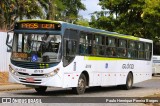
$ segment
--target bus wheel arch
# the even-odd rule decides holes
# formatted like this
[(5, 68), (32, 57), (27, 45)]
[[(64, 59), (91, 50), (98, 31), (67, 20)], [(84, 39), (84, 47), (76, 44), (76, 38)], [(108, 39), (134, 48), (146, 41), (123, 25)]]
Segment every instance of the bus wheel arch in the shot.
[(89, 75), (87, 71), (84, 71), (80, 74), (84, 74), (86, 78), (86, 81), (88, 87), (89, 85)]

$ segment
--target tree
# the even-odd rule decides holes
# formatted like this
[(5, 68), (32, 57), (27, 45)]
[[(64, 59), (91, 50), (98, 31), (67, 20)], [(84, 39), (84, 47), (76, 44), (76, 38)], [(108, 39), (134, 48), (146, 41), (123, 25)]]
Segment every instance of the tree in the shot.
[(88, 19), (84, 19), (82, 16), (78, 16), (80, 17), (75, 21), (75, 24), (83, 26), (89, 27), (89, 23)]
[(26, 19), (37, 18), (39, 17), (40, 18), (44, 17), (43, 9), (41, 8), (45, 5), (41, 5), (42, 1), (43, 3), (46, 1), (42, 0), (7, 0), (9, 1), (5, 0), (1, 0), (3, 1), (0, 1), (0, 15), (2, 19), (1, 21), (2, 25), (1, 23), (1, 28), (5, 29), (9, 29), (13, 26), (15, 21), (18, 19), (21, 19), (19, 20), (26, 18)]
[[(150, 39), (154, 40), (154, 45), (158, 43), (157, 42), (159, 43), (160, 39), (160, 34), (159, 36), (160, 30), (159, 31), (160, 25), (160, 0), (98, 0), (100, 1), (99, 4), (100, 5), (102, 6), (102, 9), (107, 9), (110, 11), (109, 14), (111, 16), (116, 16), (114, 17), (110, 17), (114, 19), (108, 20), (111, 21), (113, 24), (112, 29), (117, 32), (136, 36)], [(97, 22), (99, 23), (95, 25), (100, 25), (101, 27), (105, 24), (101, 22)], [(160, 54), (160, 51), (156, 53)], [(104, 17), (103, 21), (106, 20)], [(101, 18), (100, 16), (99, 20)], [(107, 23), (106, 26), (108, 26)], [(110, 28), (109, 30), (111, 30)]]
[(0, 3), (0, 19), (1, 17), (0, 22), (0, 27), (1, 29), (5, 29), (11, 25), (8, 25), (9, 22), (10, 24), (11, 15), (9, 15), (13, 13), (13, 9), (11, 8), (12, 4), (11, 6), (11, 1), (9, 2), (10, 1), (1, 0)]
[(143, 7), (145, 3), (144, 0), (101, 0), (99, 4), (103, 7), (101, 8), (105, 8), (110, 10), (110, 15), (113, 15), (114, 13), (116, 21), (114, 21), (115, 25), (114, 30), (120, 33), (121, 33), (133, 35), (135, 36), (146, 37), (146, 36), (142, 34), (144, 28), (143, 27), (143, 23), (144, 25), (142, 18), (141, 19), (141, 15), (143, 12)]
[(113, 15), (108, 16), (109, 11), (99, 11), (101, 12), (94, 11), (96, 12), (92, 13), (91, 19), (90, 26), (95, 28), (107, 30), (112, 31), (114, 31), (114, 20)]
[(78, 14), (79, 10), (84, 10), (86, 9), (84, 5), (84, 4), (81, 3), (81, 0), (1, 0), (0, 3), (0, 19), (1, 17), (0, 24), (1, 22), (0, 28), (3, 29), (10, 29), (12, 25), (13, 26), (15, 21), (17, 20), (26, 19), (40, 18), (41, 19), (60, 20), (66, 21), (68, 22), (72, 22), (72, 23), (78, 18)]
[(85, 5), (80, 1), (82, 0), (61, 0), (66, 7), (67, 8), (63, 11), (64, 21), (72, 23), (78, 18), (78, 14), (80, 10), (86, 10), (86, 9)]

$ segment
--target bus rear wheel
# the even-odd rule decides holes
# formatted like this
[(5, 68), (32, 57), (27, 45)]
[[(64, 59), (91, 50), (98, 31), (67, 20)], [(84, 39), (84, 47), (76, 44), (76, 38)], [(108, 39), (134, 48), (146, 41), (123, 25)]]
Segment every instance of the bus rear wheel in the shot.
[(77, 87), (72, 88), (73, 92), (77, 94), (83, 94), (85, 92), (87, 83), (85, 75), (82, 73), (79, 78)]
[(133, 77), (132, 73), (129, 73), (127, 77), (126, 84), (124, 85), (124, 89), (128, 90), (132, 88), (133, 84)]
[(45, 86), (40, 86), (37, 88), (34, 89), (38, 92), (36, 93), (42, 94), (46, 92), (47, 87)]

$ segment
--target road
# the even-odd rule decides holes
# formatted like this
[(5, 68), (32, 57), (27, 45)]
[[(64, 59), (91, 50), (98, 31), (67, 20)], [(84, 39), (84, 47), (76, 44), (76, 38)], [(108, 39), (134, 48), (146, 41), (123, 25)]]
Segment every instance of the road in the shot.
[[(155, 76), (157, 77), (154, 77), (150, 80), (145, 81), (140, 83), (134, 84), (133, 89), (129, 90), (124, 90), (119, 88), (115, 86), (109, 87), (96, 87), (88, 88), (85, 93), (86, 94), (80, 95), (76, 95), (72, 93), (71, 89), (52, 88), (48, 88), (46, 93), (42, 95), (43, 94), (37, 94), (34, 89), (25, 90), (21, 90), (15, 91), (17, 90), (10, 91), (0, 92), (0, 97), (48, 97), (46, 98), (51, 97), (145, 97), (151, 95), (160, 93), (160, 76)], [(120, 105), (123, 106), (127, 106), (127, 104), (123, 104), (121, 103)], [(138, 105), (136, 104), (130, 103), (130, 105)], [(137, 104), (142, 106), (145, 104)], [(99, 103), (95, 104), (93, 105), (99, 105)], [(116, 106), (120, 106), (117, 103)], [(113, 105), (112, 102), (110, 105)], [(105, 104), (103, 104), (103, 105), (107, 105)], [(84, 105), (83, 102), (82, 104)], [(101, 104), (102, 106), (102, 102)], [(110, 104), (107, 104), (108, 105)]]

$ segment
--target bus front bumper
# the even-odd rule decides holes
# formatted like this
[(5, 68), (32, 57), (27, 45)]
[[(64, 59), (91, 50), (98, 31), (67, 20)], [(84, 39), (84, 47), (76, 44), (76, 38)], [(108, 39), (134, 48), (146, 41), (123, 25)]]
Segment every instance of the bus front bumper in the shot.
[(40, 77), (26, 76), (19, 76), (13, 75), (13, 74), (9, 72), (9, 82), (13, 83), (17, 83), (25, 85), (38, 86), (47, 86), (58, 87), (62, 87), (62, 80), (57, 74), (51, 77)]

